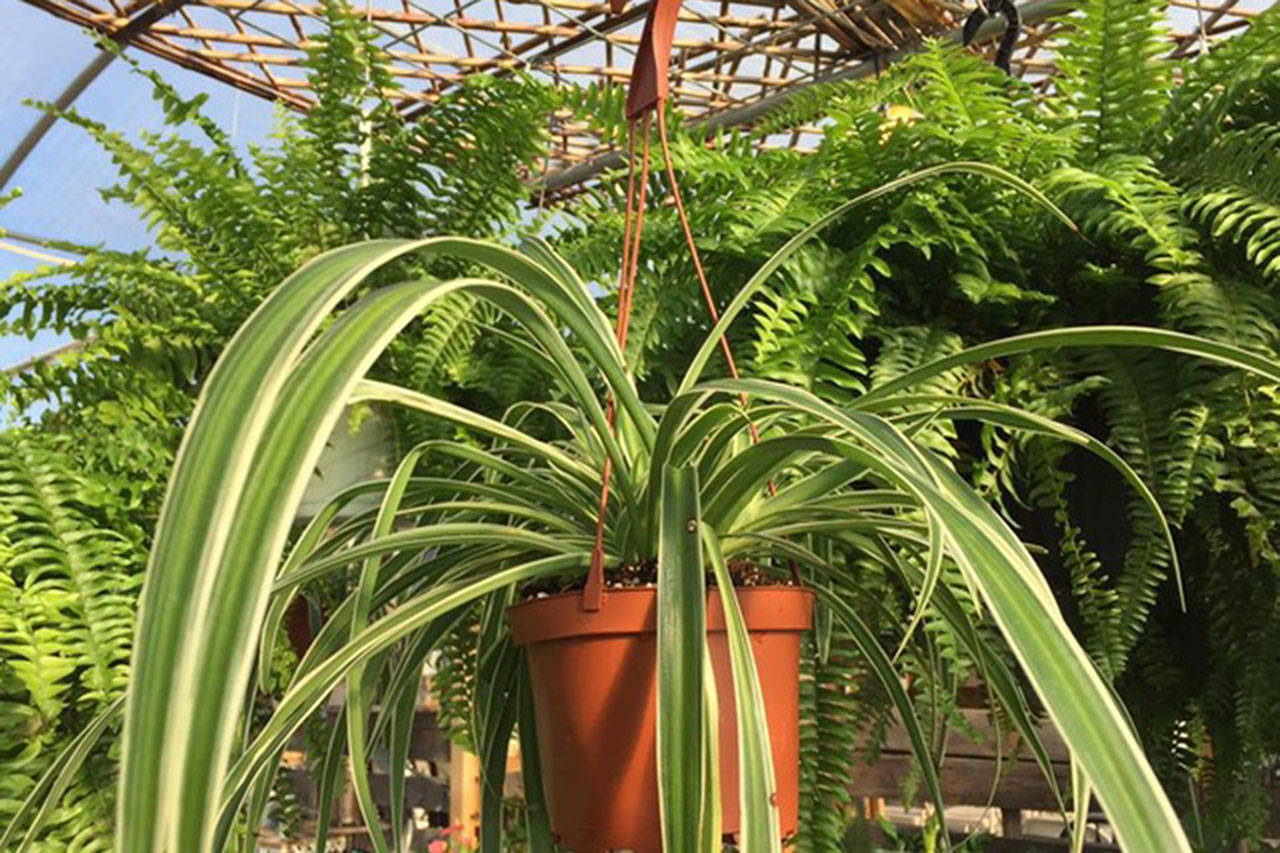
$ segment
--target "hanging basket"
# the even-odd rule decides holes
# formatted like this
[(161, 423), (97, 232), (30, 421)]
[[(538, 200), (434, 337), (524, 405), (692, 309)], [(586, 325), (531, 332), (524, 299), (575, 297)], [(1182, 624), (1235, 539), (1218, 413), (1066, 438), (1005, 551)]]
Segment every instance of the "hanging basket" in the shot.
[[(661, 845), (655, 738), (656, 700), (656, 589), (609, 589), (601, 610), (584, 610), (578, 591), (529, 601), (510, 607), (508, 617), (516, 643), (527, 649), (543, 781), (553, 834), (570, 853), (607, 853), (614, 850), (659, 853)], [(799, 733), (799, 662), (801, 634), (812, 624), (812, 592), (793, 586), (763, 586), (737, 589), (737, 597), (751, 641), (764, 700), (777, 788), (775, 795), (784, 837), (796, 832), (798, 821)], [(739, 823), (738, 776), (735, 711), (724, 618), (717, 591), (710, 590), (707, 602), (707, 627), (719, 705), (719, 753), (724, 833), (735, 834)]]

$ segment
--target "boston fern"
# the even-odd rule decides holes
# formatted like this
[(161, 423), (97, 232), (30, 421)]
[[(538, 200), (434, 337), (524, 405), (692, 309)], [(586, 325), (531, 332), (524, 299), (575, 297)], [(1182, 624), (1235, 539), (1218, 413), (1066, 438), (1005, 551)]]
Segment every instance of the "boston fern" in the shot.
[[(909, 171), (960, 158), (992, 163), (1044, 188), (1082, 227), (1075, 235), (1018, 194), (958, 175), (911, 188), (852, 213), (784, 264), (734, 335), (737, 350), (754, 353), (754, 372), (845, 404), (893, 374), (973, 341), (1077, 323), (1125, 322), (1179, 329), (1273, 357), (1280, 351), (1275, 285), (1280, 251), (1279, 114), (1280, 14), (1262, 12), (1247, 32), (1190, 61), (1165, 60), (1164, 3), (1086, 0), (1068, 17), (1054, 87), (1038, 92), (959, 50), (934, 44), (873, 80), (813, 87), (754, 132), (760, 137), (823, 120), (823, 139), (812, 154), (756, 149), (747, 135), (718, 139), (714, 148), (690, 133), (674, 148), (695, 231), (713, 282), (729, 285), (835, 202)], [(1195, 361), (1142, 352), (1061, 350), (994, 366), (975, 364), (934, 380), (935, 388), (1024, 407), (1105, 436), (1158, 497), (1183, 555), (1179, 585), (1159, 522), (1143, 500), (1129, 499), (1124, 515), (1092, 510), (1111, 476), (1074, 451), (988, 425), (977, 431), (930, 423), (918, 437), (953, 455), (960, 470), (1035, 543), (1045, 548), (1054, 590), (1087, 649), (1126, 698), (1147, 748), (1181, 811), (1204, 815), (1199, 841), (1211, 849), (1259, 835), (1267, 820), (1262, 781), (1280, 748), (1277, 657), (1258, 650), (1280, 641), (1277, 530), (1275, 389), (1260, 381), (1222, 376)], [(641, 279), (636, 305), (655, 304), (650, 335), (633, 356), (641, 388), (666, 388), (689, 355), (684, 318), (696, 315), (697, 298), (677, 283), (690, 276), (673, 213), (654, 206), (646, 220), (649, 277)], [(620, 225), (607, 217), (618, 189), (605, 185), (558, 244), (567, 257), (594, 274), (616, 256)]]
[[(911, 370), (839, 407), (799, 388), (764, 380), (704, 379), (721, 337), (772, 277), (819, 229), (897, 189), (962, 173), (1036, 196), (1034, 189), (1006, 173), (980, 163), (926, 169), (847, 202), (788, 240), (735, 294), (668, 397), (642, 400), (605, 316), (572, 268), (541, 243), (520, 252), (465, 237), (370, 241), (324, 253), (288, 278), (248, 320), (209, 377), (173, 473), (151, 557), (127, 706), (117, 842), (120, 850), (214, 850), (257, 824), (281, 752), (293, 732), (346, 682), (345, 743), (366, 821), (377, 826), (363, 755), (384, 740), (401, 764), (412, 718), (396, 711), (416, 690), (424, 657), (473, 605), (498, 615), (476, 682), (478, 710), (519, 695), (520, 666), (493, 666), (511, 642), (500, 615), (535, 580), (573, 585), (591, 561), (603, 461), (612, 460), (615, 496), (603, 527), (608, 566), (658, 560), (659, 644), (658, 660), (704, 661), (702, 633), (704, 579), (714, 576), (729, 627), (741, 768), (742, 850), (775, 850), (780, 840), (754, 662), (739, 622), (728, 566), (745, 559), (767, 573), (799, 573), (898, 710), (921, 760), (923, 786), (939, 810), (944, 805), (924, 731), (892, 658), (856, 607), (866, 564), (911, 590), (916, 603), (905, 628), (940, 619), (984, 668), (987, 686), (1041, 763), (1047, 765), (1019, 679), (953, 590), (956, 583), (982, 605), (1072, 751), (1078, 804), (1095, 792), (1127, 850), (1189, 850), (1183, 831), (1117, 701), (1065, 622), (1039, 569), (1012, 529), (921, 435), (939, 421), (976, 421), (1063, 440), (1096, 455), (1160, 514), (1142, 480), (1122, 459), (1084, 433), (1022, 409), (928, 388), (929, 380), (972, 364), (1070, 346), (1152, 347), (1190, 355), (1279, 381), (1280, 366), (1248, 351), (1178, 333), (1135, 327), (1086, 327), (1033, 333), (974, 347)], [(465, 292), (517, 322), (521, 346), (559, 391), (548, 402), (518, 404), (496, 419), (419, 390), (365, 377), (383, 350), (433, 302)], [(431, 440), (409, 451), (389, 479), (349, 489), (290, 542), (290, 528), (310, 470), (345, 406), (363, 399), (424, 411), (485, 440)], [(331, 614), (264, 724), (243, 733), (247, 688), (290, 599), (301, 587), (355, 567), (348, 596)], [(659, 781), (668, 847), (681, 849), (676, 836), (718, 840), (716, 811), (695, 795), (717, 765), (699, 761), (709, 725), (659, 726)], [(709, 714), (703, 690), (707, 664), (677, 668), (659, 665), (659, 704)], [(380, 271), (411, 254), (462, 259), (477, 277), (417, 278), (366, 289)], [(477, 713), (482, 760), (502, 767), (513, 725), (528, 734), (530, 718)], [(545, 813), (531, 803), (529, 836), (533, 849), (550, 850)], [(343, 504), (370, 493), (378, 508), (339, 520)], [(425, 475), (421, 465), (432, 456), (457, 460), (452, 475)], [(498, 851), (497, 822), (484, 822), (483, 848)], [(602, 405), (605, 389), (616, 403), (616, 430)], [(337, 740), (325, 766), (342, 770)]]
[[(103, 485), (68, 467), (63, 454), (46, 438), (16, 430), (0, 437), (0, 744), (0, 824), (10, 825), (22, 801), (38, 791), (37, 784), (76, 733), (123, 695), (140, 577), (139, 543), (120, 534), (121, 520), (94, 508), (103, 504)], [(65, 803), (54, 803), (47, 820), (58, 839), (77, 850), (107, 850), (112, 827), (111, 764), (99, 748)]]
[[(82, 463), (113, 477), (142, 524), (153, 524), (172, 455), (197, 392), (226, 341), (277, 282), (312, 256), (355, 240), (437, 233), (495, 237), (514, 226), (526, 189), (521, 178), (542, 152), (542, 126), (552, 103), (549, 91), (523, 77), (477, 78), (441, 99), (422, 120), (407, 123), (395, 110), (397, 83), (378, 48), (371, 24), (339, 0), (324, 3), (326, 28), (314, 34), (306, 62), (315, 106), (300, 116), (281, 114), (272, 143), (240, 145), (202, 111), (205, 95), (185, 98), (155, 73), (133, 68), (148, 79), (168, 129), (132, 140), (89, 116), (72, 111), (61, 117), (85, 131), (112, 158), (120, 183), (103, 191), (104, 199), (132, 207), (154, 234), (154, 248), (137, 252), (67, 244), (81, 258), (74, 264), (22, 272), (0, 285), (0, 333), (24, 335), (51, 332), (71, 335), (81, 343), (74, 352), (5, 377), (7, 398), (19, 413), (35, 405), (47, 427), (77, 437)], [(442, 334), (471, 337), (475, 323), (432, 324), (434, 337), (404, 336), (382, 368), (406, 379), (422, 363), (451, 366), (449, 356), (457, 350)], [(438, 391), (448, 376), (425, 376)]]
[[(102, 703), (118, 696), (126, 676), (131, 636), (139, 579), (173, 458), (201, 386), (229, 338), (280, 280), (311, 257), (353, 240), (438, 233), (496, 236), (516, 226), (517, 202), (527, 191), (520, 177), (539, 157), (550, 93), (523, 77), (471, 79), (416, 123), (405, 122), (394, 110), (397, 81), (388, 71), (368, 22), (337, 0), (325, 3), (326, 21), (306, 59), (315, 107), (304, 115), (281, 114), (270, 144), (241, 144), (203, 112), (204, 95), (186, 99), (155, 73), (143, 71), (167, 127), (132, 140), (87, 114), (69, 112), (61, 118), (87, 133), (111, 158), (120, 179), (103, 198), (132, 208), (153, 232), (154, 247), (136, 251), (66, 244), (79, 257), (73, 264), (21, 272), (0, 285), (0, 334), (25, 335), (53, 332), (77, 339), (77, 349), (2, 377), (10, 430), (0, 437), (0, 564), (0, 724), (14, 748), (0, 756), (0, 825), (5, 825), (51, 761)], [(449, 396), (465, 385), (475, 397), (491, 393), (475, 363), (517, 361), (499, 346), (470, 359), (483, 316), (472, 316), (469, 296), (431, 307), (423, 321), (401, 337), (377, 368), (380, 374)], [(119, 757), (111, 728), (39, 839), (55, 848), (109, 837), (113, 804), (103, 792)], [(445, 261), (417, 272), (457, 273), (456, 262)], [(415, 435), (423, 422), (406, 417), (398, 426)]]

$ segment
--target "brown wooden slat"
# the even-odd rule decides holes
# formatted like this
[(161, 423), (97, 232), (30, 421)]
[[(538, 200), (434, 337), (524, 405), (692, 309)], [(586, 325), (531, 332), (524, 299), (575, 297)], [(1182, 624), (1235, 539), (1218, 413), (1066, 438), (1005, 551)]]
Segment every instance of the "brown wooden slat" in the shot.
[[(1057, 810), (1058, 806), (1038, 766), (1031, 761), (1017, 761), (1006, 764), (997, 787), (993, 789), (996, 779), (996, 762), (991, 758), (949, 757), (939, 769), (939, 780), (946, 805), (966, 805), (981, 806), (989, 803), (1005, 808), (1047, 810)], [(907, 780), (913, 778), (912, 759), (908, 754), (896, 753), (883, 753), (873, 764), (860, 763), (855, 765), (848, 788), (856, 797), (872, 797), (895, 801), (900, 799)], [(1055, 777), (1062, 790), (1070, 790), (1070, 769), (1067, 763), (1054, 763)]]
[[(672, 65), (677, 98), (694, 119), (722, 122), (716, 116), (756, 115), (753, 104), (771, 102), (796, 85), (842, 73), (879, 56), (904, 56), (926, 36), (954, 27), (962, 15), (954, 0), (719, 0), (714, 7), (688, 6), (681, 11)], [(648, 3), (634, 3), (620, 15), (611, 15), (601, 0), (408, 0), (374, 0), (362, 10), (375, 27), (397, 78), (423, 82), (422, 89), (395, 93), (398, 106), (412, 120), (469, 73), (488, 72), (500, 75), (530, 69), (560, 83), (594, 79), (624, 84)], [(305, 34), (323, 11), (317, 0), (188, 0), (188, 8), (213, 10), (228, 18), (222, 25), (197, 15), (168, 16), (183, 0), (25, 0), (67, 20), (113, 37), (129, 30), (134, 47), (257, 95), (305, 110), (310, 102), (305, 72), (279, 73), (301, 65), (304, 50), (315, 45)], [(1014, 70), (1042, 89), (1054, 75), (1052, 44), (1064, 31), (1051, 20), (1067, 7), (1052, 0), (1023, 0), (1025, 10), (1054, 6), (1050, 18), (1030, 20), (1013, 61)], [(1203, 9), (1204, 31), (1211, 40), (1229, 36), (1248, 26), (1260, 11), (1259, 4), (1239, 4), (1239, 0), (1170, 0), (1175, 9)], [(599, 147), (594, 140), (561, 136), (545, 160), (549, 164), (575, 161)], [(1199, 29), (1170, 35), (1172, 55), (1188, 55), (1200, 49)], [(457, 55), (433, 45), (432, 30), (460, 34), (465, 50)], [(284, 38), (271, 22), (283, 19), (297, 38)], [(790, 145), (802, 145), (803, 132), (793, 128)], [(587, 52), (592, 43), (604, 45), (600, 52)]]

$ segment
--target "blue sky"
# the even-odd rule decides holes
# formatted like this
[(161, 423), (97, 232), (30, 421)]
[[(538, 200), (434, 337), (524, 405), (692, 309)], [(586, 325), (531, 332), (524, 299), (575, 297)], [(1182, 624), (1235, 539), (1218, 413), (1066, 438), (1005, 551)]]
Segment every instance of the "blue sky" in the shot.
[[(80, 129), (61, 123), (54, 126), (17, 172), (5, 191), (20, 187), (24, 195), (0, 211), (0, 228), (43, 237), (129, 249), (146, 247), (150, 241), (146, 229), (131, 209), (121, 204), (103, 202), (98, 191), (114, 182), (115, 173), (109, 159)], [(4, 160), (38, 117), (38, 111), (21, 103), (26, 99), (53, 100), (96, 53), (90, 38), (78, 27), (17, 0), (0, 0), (0, 160)], [(163, 127), (160, 109), (151, 98), (149, 84), (122, 62), (115, 61), (80, 95), (76, 108), (131, 138), (144, 131)], [(187, 97), (204, 91), (210, 95), (206, 110), (223, 128), (234, 129), (238, 141), (261, 141), (267, 137), (275, 112), (272, 104), (136, 50), (130, 54), (145, 67), (157, 69)], [(34, 340), (0, 335), (0, 368), (10, 366), (63, 342), (54, 335), (41, 335)], [(0, 248), (0, 277), (42, 265), (39, 260)]]

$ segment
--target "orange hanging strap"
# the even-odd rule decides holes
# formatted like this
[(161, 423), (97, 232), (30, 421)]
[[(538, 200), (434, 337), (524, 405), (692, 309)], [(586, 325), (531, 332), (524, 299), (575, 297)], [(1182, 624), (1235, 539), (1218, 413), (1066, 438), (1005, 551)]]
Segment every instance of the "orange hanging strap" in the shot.
[[(629, 122), (627, 203), (624, 221), (622, 262), (619, 280), (619, 302), (615, 328), (615, 336), (625, 362), (628, 331), (635, 286), (639, 251), (643, 230), (646, 195), (650, 167), (649, 118), (646, 115), (643, 130), (643, 150), (641, 171), (637, 181), (635, 165), (636, 122)], [(609, 499), (612, 465), (612, 459), (606, 455), (602, 468), (602, 487), (597, 513), (595, 536), (590, 566), (580, 604), (585, 611), (597, 611), (603, 606), (604, 586), (604, 531)], [(615, 424), (615, 400), (611, 392), (606, 409), (606, 423), (612, 432)]]
[[(628, 183), (615, 336), (625, 363), (627, 339), (644, 223), (647, 187), (650, 173), (650, 142), (652, 117), (656, 113), (661, 151), (682, 230), (712, 323), (719, 322), (719, 314), (701, 262), (679, 188), (669, 148), (665, 117), (671, 49), (682, 0), (653, 0), (645, 24), (632, 73), (626, 108), (628, 123)], [(604, 596), (604, 537), (613, 461), (606, 455), (602, 468), (602, 483), (591, 562), (581, 599), (581, 607), (589, 612), (602, 609)], [(726, 335), (722, 335), (719, 342), (732, 378), (740, 378)], [(611, 434), (615, 427), (615, 400), (611, 392), (606, 409), (606, 422)], [(636, 170), (636, 136), (641, 117), (642, 154), (639, 175)], [(748, 428), (754, 444), (760, 440), (755, 422), (746, 414)], [(626, 0), (610, 0), (611, 9), (616, 14), (622, 10)], [(748, 402), (744, 393), (739, 398), (745, 414)], [(768, 485), (771, 496), (777, 491), (771, 479)]]
[(669, 93), (669, 70), (675, 30), (683, 0), (652, 0), (636, 52), (631, 74), (626, 105), (626, 116), (629, 121), (635, 121), (641, 116), (655, 111), (661, 112)]
[[(666, 169), (679, 219), (681, 224), (687, 248), (690, 254), (706, 305), (713, 325), (719, 321), (719, 314), (701, 262), (694, 238), (684, 206), (669, 148), (663, 104), (659, 103), (657, 110), (659, 137)], [(739, 378), (739, 373), (728, 342), (727, 335), (722, 335), (718, 341), (725, 357), (730, 375), (735, 380)], [(759, 434), (755, 424), (748, 415), (747, 419), (749, 432), (754, 443), (759, 443)], [(743, 393), (738, 396), (745, 411), (748, 404), (747, 396)], [(769, 484), (770, 494), (776, 493), (771, 479)]]
[[(625, 304), (620, 306), (618, 322), (619, 336), (619, 345), (623, 351), (624, 359), (629, 327), (635, 286), (637, 275), (641, 241), (644, 226), (648, 184), (650, 173), (650, 133), (651, 115), (645, 115), (642, 131), (642, 153), (640, 177), (638, 181), (634, 233), (626, 276), (626, 287)], [(631, 122), (631, 135), (634, 135), (636, 122)]]

